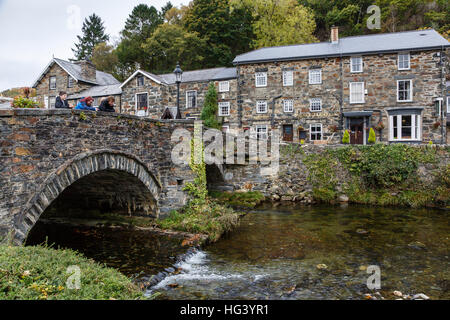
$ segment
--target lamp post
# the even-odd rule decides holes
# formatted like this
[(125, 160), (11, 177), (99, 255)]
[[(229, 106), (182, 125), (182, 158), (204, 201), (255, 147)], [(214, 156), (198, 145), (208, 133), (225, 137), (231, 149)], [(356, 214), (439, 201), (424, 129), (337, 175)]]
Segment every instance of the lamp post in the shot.
[(178, 62), (176, 68), (174, 71), (175, 77), (176, 77), (177, 91), (177, 110), (176, 119), (181, 119), (180, 104), (180, 85), (182, 81), (182, 76), (183, 72)]

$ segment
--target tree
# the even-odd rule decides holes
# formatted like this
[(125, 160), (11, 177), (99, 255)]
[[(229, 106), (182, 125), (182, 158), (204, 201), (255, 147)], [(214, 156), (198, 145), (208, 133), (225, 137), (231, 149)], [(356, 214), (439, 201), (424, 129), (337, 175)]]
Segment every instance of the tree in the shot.
[(175, 68), (177, 61), (181, 61), (184, 71), (199, 69), (203, 68), (203, 63), (207, 48), (207, 44), (205, 40), (199, 37), (197, 33), (185, 31), (180, 25), (166, 23), (159, 26), (152, 36), (146, 42), (143, 46), (144, 51), (147, 57), (153, 61), (150, 71), (154, 73), (171, 73)]
[(296, 0), (232, 0), (232, 5), (237, 8), (249, 7), (253, 15), (253, 29), (256, 38), (252, 43), (252, 47), (257, 48), (272, 46), (309, 43), (318, 41), (313, 34), (316, 27), (313, 11), (298, 4)]
[(240, 7), (232, 10), (228, 0), (194, 0), (191, 7), (188, 11), (183, 19), (185, 29), (189, 32), (196, 32), (199, 36), (207, 41), (209, 50), (203, 66), (208, 67), (230, 65), (235, 56), (249, 50), (253, 34), (251, 24), (252, 16), (246, 7)]
[(368, 141), (370, 145), (371, 144), (375, 144), (376, 142), (376, 136), (375, 132), (373, 128), (370, 128)]
[(151, 37), (153, 33), (159, 25), (163, 23), (163, 19), (157, 9), (152, 6), (150, 7), (145, 4), (140, 4), (134, 8), (132, 12), (126, 21), (124, 30), (122, 32), (122, 38), (117, 50), (117, 54), (121, 63), (131, 67), (133, 66), (145, 69), (150, 69), (153, 61), (149, 59), (142, 47), (146, 40)]
[(205, 101), (203, 107), (201, 115), (201, 120), (203, 120), (206, 127), (220, 129), (220, 125), (217, 119), (218, 107), (218, 97), (216, 89), (214, 83), (210, 83), (208, 90), (205, 97)]
[(82, 29), (82, 36), (77, 36), (78, 40), (78, 44), (75, 44), (75, 48), (72, 50), (75, 56), (75, 60), (82, 60), (91, 59), (94, 47), (100, 43), (109, 41), (109, 35), (105, 34), (105, 30), (102, 19), (94, 13), (94, 14), (85, 19)]
[(97, 70), (102, 71), (109, 73), (114, 73), (119, 60), (113, 46), (109, 45), (103, 42), (97, 45), (96, 45), (93, 51), (92, 56), (92, 62), (95, 66)]

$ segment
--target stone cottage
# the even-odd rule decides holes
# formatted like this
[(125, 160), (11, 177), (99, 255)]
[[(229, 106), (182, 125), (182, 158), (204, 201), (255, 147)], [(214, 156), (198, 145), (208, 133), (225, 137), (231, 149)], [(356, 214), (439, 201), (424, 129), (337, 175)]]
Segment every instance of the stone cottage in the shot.
[(241, 127), (253, 127), (261, 135), (266, 136), (272, 128), (281, 128), (284, 141), (302, 141), (315, 144), (340, 143), (344, 130), (349, 130), (352, 144), (367, 144), (370, 127), (375, 129), (378, 141), (401, 142), (424, 142), (445, 143), (445, 117), (442, 103), (445, 96), (445, 71), (443, 59), (445, 50), (450, 44), (434, 30), (426, 30), (339, 38), (338, 29), (333, 27), (331, 42), (264, 48), (240, 55), (234, 60), (238, 76), (238, 114), (243, 115), (238, 120)]
[(69, 62), (64, 60), (53, 58), (36, 81), (33, 86), (36, 90), (37, 100), (42, 103), (45, 107), (50, 109), (54, 108), (56, 98), (61, 90), (68, 93), (68, 97), (69, 103), (76, 104), (79, 99), (83, 97), (91, 96), (95, 99), (94, 105), (98, 106), (100, 103), (100, 99), (111, 95), (116, 97), (116, 107), (120, 112), (121, 96), (120, 82), (110, 74), (96, 70), (92, 63), (88, 61)]
[[(237, 91), (236, 68), (214, 68), (201, 70), (184, 72), (180, 86), (180, 110), (182, 118), (193, 119), (197, 119), (200, 117), (206, 93), (211, 82), (215, 84), (218, 93), (219, 115), (225, 130), (237, 124), (236, 89)], [(174, 74), (170, 74), (156, 75), (142, 70), (138, 70), (121, 85), (122, 92), (123, 112), (148, 117), (155, 119), (160, 119), (163, 115), (170, 118), (173, 110), (177, 103), (177, 86)]]

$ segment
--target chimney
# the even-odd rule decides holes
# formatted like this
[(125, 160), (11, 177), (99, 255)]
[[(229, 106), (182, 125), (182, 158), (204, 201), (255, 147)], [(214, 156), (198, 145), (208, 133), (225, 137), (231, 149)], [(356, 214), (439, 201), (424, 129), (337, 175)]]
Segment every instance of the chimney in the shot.
[(96, 69), (92, 62), (88, 60), (82, 60), (75, 63), (81, 67), (81, 77), (85, 80), (89, 81), (96, 82)]
[(339, 28), (335, 26), (332, 26), (331, 31), (331, 41), (333, 44), (337, 44), (339, 41)]

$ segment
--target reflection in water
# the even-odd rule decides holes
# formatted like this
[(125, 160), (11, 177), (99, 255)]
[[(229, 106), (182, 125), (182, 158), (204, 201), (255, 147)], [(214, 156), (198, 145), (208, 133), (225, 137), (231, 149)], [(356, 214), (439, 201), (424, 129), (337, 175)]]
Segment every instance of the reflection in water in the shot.
[[(449, 241), (448, 213), (444, 211), (352, 207), (279, 207), (275, 209), (268, 206), (251, 213), (243, 219), (240, 227), (219, 242), (194, 253), (175, 266), (183, 271), (179, 274), (170, 276), (148, 291), (160, 291), (163, 299), (361, 299), (368, 290), (366, 284), (368, 276), (366, 270), (368, 265), (379, 265), (382, 275), (380, 292), (387, 298), (393, 298), (392, 293), (395, 289), (409, 294), (424, 293), (434, 299), (449, 299)], [(82, 240), (85, 234), (68, 241), (67, 246), (74, 248), (97, 260), (118, 268), (130, 276), (140, 272), (154, 274), (176, 261), (175, 257), (183, 251), (176, 241), (158, 238), (150, 240), (148, 234), (136, 235), (121, 231), (94, 236), (95, 232), (91, 230), (88, 234), (89, 240)], [(68, 230), (56, 230), (55, 234), (62, 238)], [(156, 267), (148, 267), (147, 263), (160, 264)], [(316, 268), (320, 264), (326, 265), (325, 269)]]

